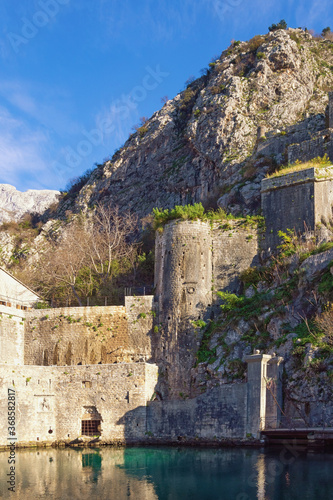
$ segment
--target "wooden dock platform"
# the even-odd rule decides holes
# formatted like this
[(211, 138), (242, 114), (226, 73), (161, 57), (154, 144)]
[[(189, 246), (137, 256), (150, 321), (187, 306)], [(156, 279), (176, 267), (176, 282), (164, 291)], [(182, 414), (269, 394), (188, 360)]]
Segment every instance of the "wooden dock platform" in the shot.
[(310, 447), (333, 447), (333, 427), (328, 428), (289, 428), (267, 429), (261, 431), (261, 437), (265, 440), (265, 444), (274, 445), (282, 445), (287, 443), (291, 443), (299, 445), (304, 445)]

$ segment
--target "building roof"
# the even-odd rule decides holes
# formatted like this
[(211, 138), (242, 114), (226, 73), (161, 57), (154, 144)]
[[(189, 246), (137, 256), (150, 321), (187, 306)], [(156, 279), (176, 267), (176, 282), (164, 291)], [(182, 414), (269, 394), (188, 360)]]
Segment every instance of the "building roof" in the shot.
[(2, 271), (8, 275), (11, 278), (17, 282), (21, 285), (23, 286), (28, 290), (35, 295), (37, 296), (35, 297), (41, 298), (39, 294), (38, 294), (22, 282), (17, 278), (7, 271), (7, 270), (0, 266), (0, 271)]

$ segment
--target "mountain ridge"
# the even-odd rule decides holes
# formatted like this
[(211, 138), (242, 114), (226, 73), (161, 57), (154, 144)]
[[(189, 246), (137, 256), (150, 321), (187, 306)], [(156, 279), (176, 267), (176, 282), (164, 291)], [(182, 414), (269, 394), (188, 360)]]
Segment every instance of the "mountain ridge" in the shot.
[(65, 213), (85, 211), (100, 202), (119, 206), (121, 211), (131, 210), (141, 218), (150, 213), (154, 207), (167, 208), (201, 201), (206, 207), (218, 205), (234, 213), (256, 213), (259, 209), (260, 181), (268, 172), (287, 161), (286, 147), (295, 142), (295, 133), (304, 141), (326, 126), (328, 97), (326, 92), (333, 87), (333, 43), (329, 40), (316, 38), (301, 29), (288, 29), (257, 36), (247, 42), (235, 42), (210, 64), (205, 75), (191, 83), (174, 98), (169, 100), (144, 123), (109, 160), (95, 169), (82, 187), (69, 193), (61, 200), (55, 218), (65, 218)]
[(26, 191), (22, 192), (18, 190), (13, 185), (2, 183), (0, 186), (0, 223), (12, 220), (18, 221), (25, 213), (36, 213), (41, 214), (53, 203), (57, 202), (60, 192), (55, 190), (43, 190), (29, 189)]

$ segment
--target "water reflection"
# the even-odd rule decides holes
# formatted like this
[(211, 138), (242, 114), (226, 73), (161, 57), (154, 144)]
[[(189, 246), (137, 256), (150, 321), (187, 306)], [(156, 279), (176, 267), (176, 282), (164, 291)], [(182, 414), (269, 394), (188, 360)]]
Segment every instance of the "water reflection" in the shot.
[(82, 453), (82, 472), (86, 474), (87, 482), (92, 481), (90, 482), (97, 483), (99, 477), (101, 473), (102, 463), (102, 457), (99, 451), (90, 450), (87, 452)]
[(333, 454), (313, 454), (285, 448), (280, 450), (229, 449), (148, 448), (88, 448), (29, 450), (16, 451), (16, 493), (9, 492), (5, 477), (8, 472), (8, 452), (0, 452), (0, 498), (25, 499), (69, 499), (92, 500), (96, 499), (169, 500), (250, 500), (254, 499), (263, 500), (303, 500), (314, 499), (319, 500), (332, 498), (333, 484), (333, 476), (331, 472), (333, 464)]
[(257, 496), (258, 500), (265, 500), (266, 498), (265, 490), (266, 478), (265, 462), (265, 458), (264, 454), (260, 454), (258, 457), (256, 466), (258, 474), (257, 475), (257, 486), (258, 484), (257, 492)]

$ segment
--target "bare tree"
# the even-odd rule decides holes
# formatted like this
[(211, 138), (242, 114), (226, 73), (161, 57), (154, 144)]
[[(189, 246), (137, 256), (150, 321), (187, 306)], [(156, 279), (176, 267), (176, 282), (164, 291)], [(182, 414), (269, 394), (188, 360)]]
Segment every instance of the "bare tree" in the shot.
[(122, 259), (129, 258), (135, 253), (135, 244), (129, 242), (129, 238), (134, 233), (137, 223), (137, 217), (127, 212), (122, 215), (119, 212), (119, 208), (106, 205), (98, 204), (91, 222), (87, 227), (88, 234), (87, 243), (87, 252), (92, 268), (105, 285), (106, 281), (112, 281), (115, 261), (121, 261)]
[(86, 287), (91, 281), (91, 273), (86, 269), (88, 261), (86, 253), (85, 243), (86, 239), (86, 231), (81, 221), (77, 220), (68, 226), (62, 236), (61, 240), (49, 242), (49, 248), (38, 261), (37, 266), (37, 276), (47, 296), (51, 296), (56, 289), (63, 288), (66, 293), (69, 288), (81, 307), (82, 302), (77, 289), (82, 285)]
[(325, 334), (326, 340), (329, 345), (333, 345), (333, 305), (329, 304), (326, 310), (320, 314), (317, 314), (315, 319), (315, 323), (318, 328)]
[(125, 266), (134, 267), (137, 244), (132, 243), (128, 240), (136, 228), (137, 217), (127, 213), (121, 215), (118, 208), (99, 204), (93, 214), (76, 216), (54, 239), (50, 238), (46, 247), (35, 263), (35, 280), (38, 290), (47, 298), (57, 297), (62, 302), (66, 298), (74, 296), (79, 305), (83, 305), (81, 298), (100, 293), (111, 285), (115, 275), (123, 270)]

